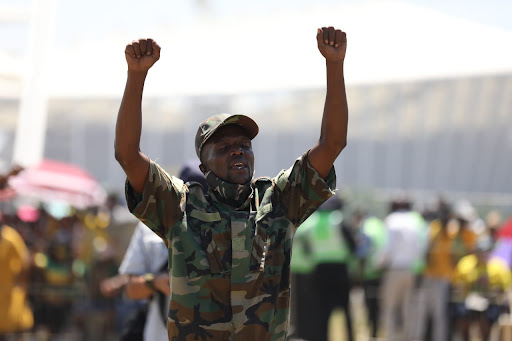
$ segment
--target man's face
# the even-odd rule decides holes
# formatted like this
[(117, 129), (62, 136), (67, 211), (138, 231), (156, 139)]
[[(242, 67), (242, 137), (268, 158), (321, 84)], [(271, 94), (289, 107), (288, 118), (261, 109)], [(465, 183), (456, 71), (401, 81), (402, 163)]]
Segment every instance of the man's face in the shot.
[(248, 182), (252, 179), (254, 167), (254, 156), (251, 141), (241, 127), (234, 125), (228, 125), (219, 129), (206, 143), (202, 148), (201, 159), (201, 169), (204, 173), (209, 170), (213, 172), (216, 176), (228, 182), (238, 184), (244, 184)]

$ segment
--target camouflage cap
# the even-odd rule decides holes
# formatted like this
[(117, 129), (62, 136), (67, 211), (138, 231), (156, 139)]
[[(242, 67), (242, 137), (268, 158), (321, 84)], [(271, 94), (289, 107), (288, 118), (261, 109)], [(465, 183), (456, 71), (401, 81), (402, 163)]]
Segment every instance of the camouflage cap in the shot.
[(197, 156), (200, 158), (201, 151), (204, 145), (211, 136), (221, 127), (232, 124), (237, 125), (244, 129), (251, 140), (258, 134), (259, 130), (258, 125), (252, 119), (247, 116), (238, 114), (237, 115), (223, 114), (219, 114), (210, 117), (202, 122), (199, 126), (195, 139), (195, 147)]

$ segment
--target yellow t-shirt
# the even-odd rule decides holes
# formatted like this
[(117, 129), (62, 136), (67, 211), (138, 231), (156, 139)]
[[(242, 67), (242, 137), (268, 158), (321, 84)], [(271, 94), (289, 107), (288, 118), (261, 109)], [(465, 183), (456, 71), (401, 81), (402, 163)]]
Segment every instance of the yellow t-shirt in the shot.
[(427, 264), (424, 271), (426, 277), (439, 279), (452, 280), (457, 262), (459, 258), (466, 255), (473, 250), (476, 243), (476, 236), (472, 231), (467, 229), (461, 230), (457, 227), (449, 226), (443, 231), (440, 221), (436, 220), (431, 223), (430, 230), (430, 238)]
[(28, 264), (28, 251), (22, 238), (16, 230), (4, 225), (0, 227), (0, 308), (0, 333), (21, 331), (30, 329), (33, 325), (33, 315), (26, 298), (26, 292), (17, 282), (17, 277), (22, 271), (26, 271)]
[(462, 294), (466, 295), (471, 292), (475, 292), (486, 296), (491, 293), (502, 293), (508, 290), (512, 283), (512, 277), (509, 269), (506, 263), (502, 260), (498, 258), (491, 258), (485, 263), (479, 265), (477, 256), (475, 254), (471, 254), (462, 258), (457, 265), (454, 281), (457, 287), (463, 290)]

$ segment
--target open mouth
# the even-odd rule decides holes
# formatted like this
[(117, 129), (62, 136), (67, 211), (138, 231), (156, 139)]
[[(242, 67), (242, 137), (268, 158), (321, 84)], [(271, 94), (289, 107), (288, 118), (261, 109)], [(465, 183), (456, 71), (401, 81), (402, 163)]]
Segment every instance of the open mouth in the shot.
[(247, 168), (246, 164), (242, 162), (236, 162), (231, 164), (230, 168), (238, 170), (241, 170)]

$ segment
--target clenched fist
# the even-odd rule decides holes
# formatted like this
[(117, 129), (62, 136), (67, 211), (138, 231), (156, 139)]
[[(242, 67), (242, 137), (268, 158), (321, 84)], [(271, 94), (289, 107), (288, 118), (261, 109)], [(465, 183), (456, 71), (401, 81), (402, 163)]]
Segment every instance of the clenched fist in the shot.
[(318, 48), (321, 53), (326, 59), (328, 62), (332, 62), (343, 61), (345, 57), (346, 50), (347, 44), (346, 33), (340, 30), (333, 27), (323, 27), (322, 29), (318, 29), (316, 39), (317, 37)]
[(137, 72), (147, 72), (160, 57), (160, 52), (161, 48), (156, 42), (149, 38), (147, 39), (143, 39), (135, 40), (131, 43), (126, 46), (125, 51), (125, 55), (129, 70)]

